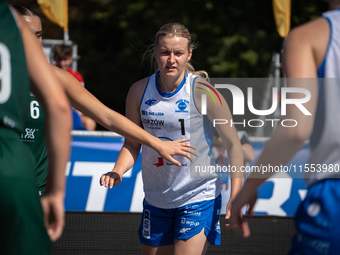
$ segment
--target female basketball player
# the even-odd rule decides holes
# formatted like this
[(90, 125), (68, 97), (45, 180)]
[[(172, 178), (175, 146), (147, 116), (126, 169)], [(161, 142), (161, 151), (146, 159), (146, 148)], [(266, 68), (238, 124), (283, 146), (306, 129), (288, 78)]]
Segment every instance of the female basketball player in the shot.
[[(7, 4), (0, 0), (0, 78), (1, 82), (0, 97), (0, 202), (1, 206), (0, 215), (0, 254), (50, 254), (51, 246), (50, 238), (53, 242), (60, 237), (64, 224), (64, 188), (66, 163), (69, 156), (71, 121), (70, 108), (68, 101), (57, 79), (54, 75), (40, 47), (31, 32), (24, 24), (19, 15), (13, 16)], [(32, 82), (32, 87), (42, 103), (46, 114), (46, 131), (47, 143), (50, 154), (50, 163), (48, 167), (48, 183), (46, 189), (46, 195), (39, 201), (34, 168), (33, 154), (20, 140), (20, 132), (23, 132), (26, 119), (25, 110), (29, 102), (29, 77)]]
[[(324, 13), (321, 17), (294, 28), (289, 34), (284, 46), (283, 66), (285, 74), (288, 78), (287, 83), (288, 87), (304, 88), (310, 92), (312, 98), (303, 105), (312, 115), (305, 115), (294, 105), (288, 106), (285, 118), (294, 119), (299, 123), (295, 128), (286, 128), (279, 125), (265, 147), (257, 163), (263, 165), (279, 166), (285, 165), (304, 144), (306, 140), (310, 138), (311, 155), (305, 167), (304, 179), (308, 187), (308, 192), (298, 208), (295, 217), (296, 233), (292, 240), (292, 246), (289, 254), (339, 254), (340, 245), (339, 240), (339, 228), (335, 227), (340, 225), (340, 178), (339, 166), (340, 162), (340, 137), (339, 128), (340, 118), (339, 111), (340, 103), (339, 99), (340, 91), (340, 31), (338, 25), (340, 21), (340, 0), (327, 0), (330, 11)], [(248, 224), (238, 217), (237, 213), (244, 204), (250, 203), (250, 209), (254, 206), (257, 196), (257, 189), (272, 173), (260, 176), (262, 178), (250, 178), (257, 173), (253, 173), (246, 182), (242, 190), (233, 203), (233, 209), (232, 223), (237, 225), (237, 229), (246, 237), (250, 235)], [(291, 93), (291, 98), (301, 98), (301, 93)]]
[[(176, 165), (181, 164), (171, 156), (179, 155), (191, 158), (190, 153), (197, 156), (197, 153), (189, 149), (191, 148), (196, 149), (189, 144), (185, 143), (190, 139), (183, 139), (176, 141), (163, 141), (151, 135), (123, 116), (105, 106), (82, 86), (71, 74), (56, 67), (51, 65), (55, 75), (57, 76), (70, 100), (72, 106), (108, 129), (150, 147), (154, 149), (163, 157)], [(35, 141), (27, 139), (23, 139), (32, 149), (35, 154), (38, 185), (40, 194), (44, 193), (46, 182), (46, 177), (47, 153), (44, 141), (43, 124), (43, 118), (42, 111), (39, 111), (40, 114), (36, 116), (31, 116), (32, 110), (29, 111), (30, 119), (27, 128), (38, 130), (35, 134)], [(22, 6), (14, 6), (18, 12), (22, 15), (27, 25), (42, 44), (42, 25), (39, 16), (33, 11)], [(34, 113), (38, 113), (39, 102), (32, 96), (30, 107), (34, 106), (36, 110)]]
[[(173, 23), (162, 26), (156, 36), (153, 53), (153, 57), (157, 62), (157, 72), (151, 76), (135, 83), (128, 92), (126, 109), (127, 117), (153, 135), (165, 140), (173, 140), (185, 138), (190, 138), (192, 144), (196, 146), (199, 156), (193, 163), (185, 159), (179, 159), (183, 166), (178, 167), (167, 161), (163, 161), (153, 149), (143, 146), (142, 155), (142, 172), (145, 196), (143, 207), (142, 221), (138, 231), (142, 247), (143, 254), (205, 254), (209, 244), (220, 245), (220, 230), (219, 219), (221, 206), (220, 183), (217, 174), (203, 170), (215, 163), (210, 156), (211, 143), (214, 131), (212, 125), (214, 119), (231, 119), (230, 111), (225, 101), (203, 77), (207, 77), (207, 73), (203, 71), (196, 72), (189, 62), (194, 48), (189, 31), (182, 24)], [(101, 185), (112, 187), (119, 184), (124, 173), (133, 166), (139, 154), (141, 145), (130, 139), (126, 139), (113, 170), (103, 175), (101, 179)], [(224, 143), (229, 153), (230, 164), (239, 170), (243, 162), (242, 149), (235, 128), (228, 125), (217, 125), (216, 128)], [(241, 188), (242, 174), (232, 173), (231, 201)], [(205, 97), (206, 91), (210, 91), (219, 103), (216, 106), (211, 96)], [(229, 218), (230, 204), (229, 202), (226, 217)], [(200, 101), (206, 99), (206, 105)]]

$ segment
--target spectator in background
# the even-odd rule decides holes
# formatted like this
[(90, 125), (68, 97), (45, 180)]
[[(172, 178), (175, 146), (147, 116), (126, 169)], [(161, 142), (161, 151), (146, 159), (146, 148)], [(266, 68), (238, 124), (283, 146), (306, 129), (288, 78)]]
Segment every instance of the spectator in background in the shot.
[[(60, 44), (56, 44), (53, 48), (52, 52), (54, 61), (56, 66), (68, 72), (74, 76), (84, 87), (85, 85), (84, 80), (81, 74), (75, 70), (70, 67), (74, 59), (73, 56), (73, 51), (71, 45)], [(96, 129), (96, 122), (73, 108), (72, 107), (73, 121), (73, 130), (87, 130), (92, 131)]]
[(73, 56), (73, 50), (71, 46), (69, 45), (62, 44), (58, 44), (53, 47), (52, 54), (53, 52), (53, 57), (56, 66), (72, 74), (83, 86), (85, 85), (84, 80), (81, 74), (75, 70), (71, 68), (71, 65), (74, 59)]
[[(211, 154), (215, 161), (217, 165), (222, 167), (224, 166), (228, 167), (229, 164), (228, 159), (228, 154), (221, 139), (216, 132), (212, 142), (212, 149)], [(244, 160), (244, 166), (250, 165), (254, 161), (255, 157), (254, 150), (250, 143), (249, 138), (247, 132), (243, 131), (237, 131), (237, 133), (241, 142), (242, 149)], [(228, 171), (226, 174), (222, 173), (220, 177), (221, 185), (222, 191), (221, 189), (222, 199), (222, 209), (221, 213), (223, 214), (227, 213), (225, 209), (230, 197), (230, 176)], [(243, 174), (243, 178), (242, 185), (249, 174), (249, 173), (244, 172)], [(246, 212), (246, 205), (242, 209), (242, 213), (245, 214)]]

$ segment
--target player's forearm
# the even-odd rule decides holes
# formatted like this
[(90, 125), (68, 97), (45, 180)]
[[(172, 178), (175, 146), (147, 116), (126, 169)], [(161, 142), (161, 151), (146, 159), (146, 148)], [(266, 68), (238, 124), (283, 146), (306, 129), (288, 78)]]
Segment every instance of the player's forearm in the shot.
[(253, 147), (249, 144), (242, 144), (242, 148), (244, 159), (244, 161), (249, 163), (253, 162), (255, 158), (254, 151)]
[(235, 198), (240, 191), (242, 187), (242, 180), (244, 179), (240, 178), (231, 178), (231, 182), (230, 199), (233, 200)]
[(243, 176), (242, 167), (244, 163), (244, 160), (241, 146), (238, 140), (232, 144), (227, 148), (228, 158), (230, 163), (230, 167), (234, 169), (230, 173), (231, 178), (241, 178), (241, 180)]
[(48, 111), (46, 121), (45, 121), (47, 145), (49, 157), (48, 164), (48, 179), (46, 189), (46, 193), (57, 193), (64, 192), (65, 172), (65, 168), (66, 164), (69, 159), (70, 145), (70, 135), (71, 127), (70, 108), (66, 106), (58, 107), (54, 105), (53, 109)]
[(137, 143), (146, 145), (147, 146), (158, 151), (159, 145), (159, 144), (161, 140), (153, 136), (133, 122), (129, 120), (129, 119), (118, 113), (114, 111), (111, 111), (108, 122), (105, 127), (112, 131), (113, 131)]
[(129, 144), (125, 143), (121, 150), (117, 159), (114, 167), (112, 171), (117, 173), (122, 177), (124, 173), (125, 173), (130, 169), (131, 169), (137, 160), (139, 155), (140, 147), (141, 146), (132, 146)]
[(271, 138), (265, 146), (261, 155), (255, 165), (258, 166), (259, 171), (252, 173), (247, 179), (259, 179), (263, 181), (253, 182), (259, 185), (263, 182), (268, 178), (272, 176), (273, 172), (267, 171), (262, 171), (263, 167), (273, 166), (277, 166), (286, 165), (289, 161), (301, 148), (304, 144), (305, 140), (301, 137), (296, 137), (296, 134), (294, 134), (294, 130), (291, 130), (291, 132), (287, 132), (282, 126), (278, 126)]
[(230, 199), (234, 199), (242, 187), (243, 171), (242, 173), (243, 159), (243, 155), (241, 146), (239, 142), (232, 144), (228, 149), (228, 157), (230, 160), (231, 169), (230, 173), (231, 181), (231, 188)]

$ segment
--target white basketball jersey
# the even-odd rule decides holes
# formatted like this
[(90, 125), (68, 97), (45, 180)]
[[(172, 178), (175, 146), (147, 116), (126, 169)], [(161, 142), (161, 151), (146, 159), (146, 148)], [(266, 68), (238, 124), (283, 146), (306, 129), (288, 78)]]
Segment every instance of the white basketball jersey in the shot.
[(320, 79), (319, 86), (318, 102), (313, 133), (310, 140), (311, 150), (311, 154), (308, 164), (321, 164), (321, 172), (306, 172), (305, 179), (308, 186), (319, 180), (327, 178), (340, 178), (340, 172), (340, 116), (339, 112), (340, 106), (340, 36), (340, 10), (333, 10), (323, 14), (323, 17), (328, 20), (330, 27), (330, 37), (327, 52), (323, 62), (318, 70), (318, 75)]
[(199, 157), (191, 156), (195, 159), (193, 164), (189, 159), (181, 156), (173, 157), (183, 165), (181, 167), (175, 166), (158, 155), (156, 151), (146, 146), (142, 146), (142, 174), (146, 201), (154, 206), (167, 209), (176, 208), (195, 202), (209, 200), (216, 198), (220, 193), (220, 184), (218, 178), (196, 178), (191, 175), (190, 169), (194, 169), (194, 165), (210, 165), (215, 163), (210, 156), (211, 143), (214, 131), (211, 124), (206, 117), (201, 115), (196, 108), (192, 96), (193, 83), (196, 77), (190, 73), (187, 73), (179, 87), (173, 93), (162, 93), (157, 86), (157, 73), (150, 77), (145, 89), (140, 105), (140, 109), (141, 119), (145, 130), (151, 134), (165, 141), (174, 141), (179, 139), (188, 138), (192, 140), (189, 142), (198, 148), (197, 152)]

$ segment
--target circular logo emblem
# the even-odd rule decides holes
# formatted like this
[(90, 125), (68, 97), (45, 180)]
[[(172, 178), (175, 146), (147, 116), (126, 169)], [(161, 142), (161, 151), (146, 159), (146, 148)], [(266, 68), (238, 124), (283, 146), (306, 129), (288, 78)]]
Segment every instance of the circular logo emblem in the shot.
[(178, 104), (178, 106), (179, 110), (184, 111), (185, 110), (187, 106), (185, 102), (182, 102)]

